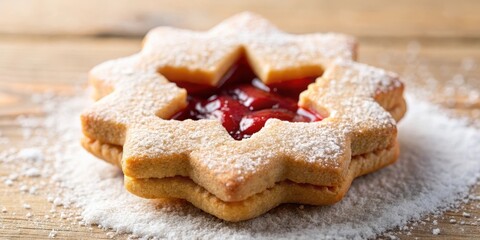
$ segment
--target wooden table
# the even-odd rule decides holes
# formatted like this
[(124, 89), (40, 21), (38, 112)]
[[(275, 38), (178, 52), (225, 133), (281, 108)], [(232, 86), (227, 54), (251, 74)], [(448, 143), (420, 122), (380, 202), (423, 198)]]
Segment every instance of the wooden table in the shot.
[[(140, 47), (141, 36), (150, 28), (157, 25), (169, 25), (199, 29), (207, 29), (222, 19), (242, 10), (252, 10), (264, 15), (283, 29), (292, 32), (337, 31), (356, 35), (360, 42), (360, 61), (386, 68), (408, 75), (407, 86), (423, 86), (425, 79), (411, 78), (412, 74), (427, 70), (441, 83), (439, 89), (432, 89), (432, 100), (452, 109), (455, 114), (479, 118), (480, 102), (466, 103), (467, 96), (461, 92), (447, 96), (442, 84), (449, 82), (459, 73), (473, 89), (480, 89), (480, 1), (463, 1), (411, 0), (398, 2), (374, 0), (364, 1), (281, 1), (204, 1), (115, 1), (111, 0), (101, 1), (27, 0), (23, 1), (3, 0), (0, 4), (0, 132), (20, 147), (20, 128), (13, 119), (22, 114), (40, 114), (38, 107), (29, 100), (32, 93), (52, 91), (58, 94), (70, 95), (75, 93), (77, 84), (85, 84), (87, 71), (97, 63), (136, 52)], [(0, 214), (0, 238), (15, 239), (46, 239), (53, 228), (58, 230), (57, 238), (109, 238), (103, 230), (79, 226), (65, 226), (58, 217), (39, 223), (25, 217), (26, 211), (19, 202), (28, 201), (32, 206), (33, 215), (43, 215), (48, 213), (50, 205), (41, 191), (38, 195), (23, 194), (17, 189), (0, 184), (0, 207), (5, 206), (10, 214)], [(480, 216), (479, 200), (458, 207), (472, 214), (470, 218), (464, 218), (461, 210), (447, 212), (436, 218), (438, 225), (433, 224), (434, 217), (429, 215), (424, 224), (409, 224), (411, 235), (394, 229), (392, 235), (405, 239), (432, 238), (432, 228), (438, 227), (443, 231), (435, 238), (448, 239), (480, 239), (480, 222), (475, 219)], [(8, 176), (9, 170), (0, 164), (0, 176)], [(472, 188), (473, 195), (480, 195), (480, 186)], [(457, 224), (448, 223), (451, 216), (458, 220)], [(121, 235), (114, 238), (125, 239), (127, 235)], [(7, 149), (6, 145), (0, 145), (0, 149)], [(459, 225), (462, 219), (468, 224)], [(415, 62), (412, 70), (412, 57)]]

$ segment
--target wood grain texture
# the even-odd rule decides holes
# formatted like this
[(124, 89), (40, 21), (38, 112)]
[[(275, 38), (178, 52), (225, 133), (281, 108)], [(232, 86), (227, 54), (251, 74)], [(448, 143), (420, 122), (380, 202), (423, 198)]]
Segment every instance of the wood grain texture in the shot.
[[(412, 91), (417, 86), (429, 85), (428, 77), (441, 83), (425, 95), (429, 99), (452, 109), (454, 114), (480, 119), (480, 103), (466, 103), (468, 89), (480, 90), (480, 1), (470, 0), (461, 1), (411, 0), (393, 2), (376, 0), (362, 1), (323, 1), (305, 0), (291, 8), (293, 0), (283, 1), (187, 1), (143, 0), (139, 1), (113, 0), (95, 1), (91, 0), (79, 1), (50, 0), (36, 1), (2, 0), (0, 4), (0, 127), (1, 137), (9, 137), (17, 148), (23, 146), (21, 128), (15, 120), (20, 115), (42, 115), (40, 107), (30, 100), (32, 94), (46, 92), (67, 95), (74, 95), (79, 86), (86, 86), (87, 70), (105, 60), (130, 54), (139, 50), (141, 40), (131, 36), (140, 36), (148, 29), (157, 25), (169, 25), (200, 29), (206, 29), (231, 14), (248, 9), (263, 14), (282, 28), (292, 32), (328, 31), (332, 30), (354, 34), (360, 37), (360, 61), (393, 70), (407, 77), (407, 85)], [(60, 213), (70, 211), (57, 206), (55, 213), (50, 213), (51, 205), (45, 197), (55, 188), (49, 184), (35, 195), (23, 193), (17, 184), (10, 187), (0, 182), (0, 208), (6, 206), (7, 213), (0, 213), (0, 239), (47, 239), (51, 229), (57, 230), (57, 239), (108, 239), (114, 234), (109, 234), (95, 226), (80, 226), (79, 221), (67, 222), (60, 218)], [(410, 231), (393, 230), (392, 235), (404, 239), (480, 239), (480, 202), (476, 200), (461, 206), (440, 216), (429, 216), (424, 224), (409, 224)], [(467, 89), (451, 96), (444, 84), (457, 81), (459, 75), (463, 79), (459, 86)], [(8, 175), (14, 170), (5, 165), (0, 165), (0, 178)], [(480, 196), (480, 185), (472, 188), (472, 195)], [(98, 38), (106, 35), (125, 36), (130, 38)], [(437, 236), (431, 235), (434, 228), (441, 228), (441, 233)], [(127, 239), (128, 235), (115, 235), (114, 239)], [(462, 217), (463, 211), (471, 213), (471, 218)], [(32, 209), (26, 209), (21, 205), (27, 201)], [(0, 143), (0, 151), (10, 147)], [(457, 220), (456, 224), (449, 223), (451, 217)], [(29, 218), (25, 216), (29, 211), (34, 215)], [(378, 238), (388, 239), (389, 234)], [(433, 225), (435, 219), (439, 224)]]
[(397, 1), (367, 0), (361, 1), (341, 0), (337, 1), (329, 0), (282, 0), (245, 0), (241, 1), (231, 0), (218, 1), (208, 0), (139, 0), (135, 1), (121, 0), (85, 0), (81, 1), (67, 0), (1, 0), (0, 5), (0, 33), (19, 34), (84, 35), (118, 35), (135, 36), (142, 35), (149, 29), (155, 26), (166, 25), (199, 29), (207, 29), (225, 18), (241, 11), (250, 10), (263, 15), (288, 32), (337, 31), (362, 36), (456, 37), (473, 38), (480, 37), (479, 25), (480, 19), (480, 1), (472, 0), (409, 0)]

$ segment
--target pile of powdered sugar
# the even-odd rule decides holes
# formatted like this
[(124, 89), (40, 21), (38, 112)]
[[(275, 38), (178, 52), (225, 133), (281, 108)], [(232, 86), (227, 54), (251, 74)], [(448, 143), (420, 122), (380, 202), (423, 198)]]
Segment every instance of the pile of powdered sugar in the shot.
[[(480, 150), (477, 146), (480, 141), (480, 130), (469, 126), (465, 121), (451, 118), (442, 110), (431, 104), (408, 96), (409, 109), (406, 116), (399, 125), (399, 141), (401, 145), (401, 156), (397, 163), (380, 171), (355, 180), (349, 192), (341, 202), (332, 206), (315, 207), (290, 204), (281, 206), (255, 219), (239, 223), (227, 223), (217, 219), (186, 203), (153, 201), (139, 198), (127, 192), (123, 186), (123, 175), (117, 168), (95, 158), (82, 149), (79, 143), (81, 135), (79, 114), (89, 103), (85, 94), (66, 99), (53, 97), (36, 100), (45, 108), (46, 116), (40, 120), (25, 118), (20, 119), (25, 127), (29, 124), (49, 130), (45, 132), (27, 131), (25, 145), (38, 145), (37, 149), (27, 148), (13, 153), (3, 152), (3, 156), (13, 155), (31, 159), (25, 163), (34, 166), (36, 161), (42, 161), (43, 168), (35, 170), (24, 169), (23, 174), (50, 176), (58, 185), (58, 191), (51, 200), (54, 205), (77, 205), (81, 212), (82, 225), (98, 224), (113, 231), (131, 233), (137, 236), (152, 236), (162, 238), (181, 238), (192, 237), (210, 239), (261, 237), (278, 239), (299, 237), (312, 238), (359, 238), (372, 237), (395, 227), (404, 225), (410, 220), (417, 220), (428, 213), (437, 212), (449, 208), (468, 193), (469, 187), (476, 183), (480, 170)], [(45, 143), (45, 134), (51, 141)]]

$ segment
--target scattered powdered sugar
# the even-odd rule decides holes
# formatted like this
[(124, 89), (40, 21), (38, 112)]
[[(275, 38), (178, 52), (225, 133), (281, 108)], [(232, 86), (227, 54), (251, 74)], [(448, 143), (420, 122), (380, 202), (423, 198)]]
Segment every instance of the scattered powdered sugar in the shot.
[(57, 234), (57, 231), (53, 230), (55, 229), (52, 229), (48, 236), (48, 238), (55, 238)]
[[(401, 157), (397, 163), (380, 171), (355, 180), (347, 195), (341, 202), (332, 206), (315, 207), (300, 205), (283, 205), (258, 218), (240, 223), (227, 223), (205, 213), (188, 204), (142, 199), (127, 192), (123, 186), (123, 175), (117, 168), (95, 158), (81, 148), (79, 142), (81, 134), (78, 114), (89, 103), (85, 103), (86, 96), (82, 95), (66, 100), (48, 100), (49, 107), (54, 101), (58, 106), (47, 112), (43, 127), (51, 130), (55, 141), (37, 152), (30, 150), (17, 152), (17, 155), (30, 159), (44, 159), (42, 151), (50, 154), (54, 161), (45, 161), (45, 164), (53, 164), (54, 174), (52, 181), (60, 183), (61, 190), (49, 196), (49, 201), (57, 207), (74, 205), (80, 208), (82, 216), (68, 215), (62, 211), (58, 216), (62, 219), (75, 219), (82, 225), (98, 224), (104, 229), (110, 228), (109, 237), (121, 233), (132, 233), (136, 236), (152, 236), (160, 238), (187, 238), (214, 239), (258, 237), (276, 239), (301, 237), (306, 238), (360, 238), (373, 237), (395, 227), (401, 227), (411, 220), (418, 220), (428, 213), (442, 211), (449, 207), (459, 199), (467, 195), (470, 186), (476, 183), (480, 170), (480, 149), (476, 147), (480, 139), (480, 130), (467, 126), (466, 121), (449, 118), (441, 108), (408, 96), (409, 110), (406, 116), (399, 125), (399, 141), (401, 145)], [(434, 228), (431, 234), (440, 234), (440, 229)], [(15, 181), (17, 176), (8, 176), (6, 180)], [(56, 231), (52, 230), (48, 237), (56, 237)]]
[(31, 177), (39, 177), (41, 175), (40, 170), (34, 167), (30, 168), (29, 168), (25, 170), (23, 174), (26, 176)]
[[(434, 227), (430, 230), (432, 235), (444, 234), (437, 221), (423, 216), (433, 212), (437, 217), (441, 211), (456, 205), (461, 198), (476, 201), (480, 200), (480, 196), (467, 195), (470, 186), (476, 183), (480, 173), (480, 150), (477, 146), (480, 141), (480, 130), (467, 125), (467, 121), (449, 118), (444, 110), (411, 96), (407, 97), (409, 109), (406, 116), (399, 125), (399, 141), (401, 145), (401, 157), (397, 163), (380, 171), (355, 180), (347, 195), (341, 202), (332, 206), (318, 207), (303, 205), (283, 205), (256, 219), (239, 223), (225, 223), (187, 204), (142, 199), (128, 193), (123, 186), (123, 175), (118, 169), (93, 157), (81, 148), (79, 142), (81, 135), (78, 113), (88, 105), (86, 95), (82, 94), (68, 99), (59, 99), (53, 96), (33, 96), (32, 100), (42, 105), (47, 113), (45, 118), (26, 116), (19, 117), (17, 121), (22, 127), (22, 134), (25, 139), (23, 149), (6, 149), (0, 153), (0, 163), (19, 165), (18, 170), (7, 176), (0, 176), (1, 182), (16, 189), (24, 194), (34, 194), (49, 186), (48, 201), (53, 204), (49, 215), (40, 215), (42, 219), (58, 218), (62, 221), (73, 221), (84, 227), (97, 223), (99, 228), (108, 230), (107, 237), (113, 238), (122, 233), (132, 233), (131, 238), (137, 237), (218, 239), (233, 238), (264, 238), (277, 239), (300, 238), (368, 238), (383, 233), (392, 239), (398, 239), (386, 231), (397, 227), (404, 232), (414, 229), (404, 225), (411, 220), (415, 221), (412, 226), (424, 225), (431, 221)], [(478, 219), (465, 208), (457, 212), (461, 217), (448, 219), (449, 223), (461, 225), (477, 224)], [(468, 103), (477, 104), (479, 92), (469, 88)], [(475, 62), (468, 58), (461, 66), (465, 69), (474, 68)], [(15, 208), (1, 207), (1, 213), (15, 215)], [(38, 216), (29, 212), (20, 214), (35, 222)], [(458, 85), (463, 85), (462, 76), (456, 76), (451, 80)], [(53, 188), (41, 181), (50, 176), (49, 184), (54, 183), (59, 188)], [(33, 211), (29, 203), (19, 202), (26, 211)], [(47, 237), (53, 238), (62, 233), (52, 229)], [(81, 215), (72, 214), (72, 207), (79, 207)], [(8, 138), (0, 134), (0, 143), (9, 142)], [(24, 178), (34, 178), (35, 184), (25, 183)], [(50, 132), (40, 134), (37, 128), (47, 128)], [(50, 142), (45, 141), (45, 136), (50, 137)]]
[(4, 184), (8, 186), (12, 186), (13, 185), (13, 181), (10, 179), (5, 179), (4, 182)]
[(25, 160), (36, 161), (43, 161), (44, 157), (44, 156), (41, 149), (37, 148), (26, 148), (21, 150), (20, 150), (18, 154), (18, 157)]

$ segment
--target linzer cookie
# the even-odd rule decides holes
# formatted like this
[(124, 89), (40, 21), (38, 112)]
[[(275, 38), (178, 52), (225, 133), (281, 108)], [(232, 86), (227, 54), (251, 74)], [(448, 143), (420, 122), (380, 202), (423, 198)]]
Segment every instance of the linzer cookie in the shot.
[(81, 115), (84, 137), (81, 144), (96, 156), (118, 166), (123, 170), (127, 190), (143, 198), (178, 198), (185, 199), (206, 212), (228, 221), (239, 221), (254, 218), (283, 203), (296, 203), (316, 205), (332, 204), (342, 199), (356, 177), (375, 171), (394, 162), (399, 154), (396, 123), (403, 117), (406, 107), (403, 97), (403, 85), (396, 74), (355, 62), (356, 42), (352, 37), (335, 33), (295, 35), (282, 32), (261, 17), (250, 13), (242, 13), (228, 19), (206, 32), (200, 32), (164, 27), (156, 28), (147, 34), (141, 52), (128, 57), (105, 62), (95, 67), (90, 74), (90, 82), (95, 90), (95, 103)]

